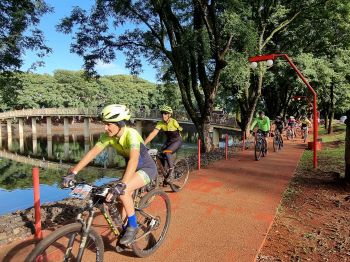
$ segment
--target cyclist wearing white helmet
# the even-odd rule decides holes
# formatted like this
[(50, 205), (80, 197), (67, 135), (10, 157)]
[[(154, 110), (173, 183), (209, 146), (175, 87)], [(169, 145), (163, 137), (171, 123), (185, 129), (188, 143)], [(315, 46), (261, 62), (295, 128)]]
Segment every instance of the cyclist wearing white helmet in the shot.
[(174, 174), (173, 170), (174, 164), (174, 160), (172, 156), (182, 145), (182, 139), (180, 133), (183, 129), (175, 119), (171, 117), (173, 113), (173, 109), (169, 106), (165, 105), (159, 109), (162, 115), (162, 121), (159, 121), (154, 129), (145, 140), (145, 145), (152, 141), (157, 134), (158, 134), (160, 130), (163, 130), (167, 138), (166, 142), (164, 144), (161, 149), (166, 159), (169, 168), (168, 177), (166, 180), (167, 182), (171, 181)]
[(115, 194), (119, 195), (124, 207), (121, 211), (123, 222), (128, 215), (128, 222), (123, 235), (119, 243), (125, 245), (130, 244), (134, 239), (136, 235), (138, 227), (137, 222), (132, 195), (135, 190), (144, 186), (156, 178), (157, 170), (155, 163), (148, 153), (141, 136), (135, 129), (127, 127), (125, 121), (130, 120), (130, 110), (124, 105), (113, 104), (105, 107), (101, 113), (101, 120), (103, 121), (105, 133), (101, 135), (97, 143), (80, 161), (80, 162), (71, 169), (69, 174), (63, 178), (63, 186), (67, 187), (72, 180), (75, 180), (75, 176), (99, 154), (107, 147), (111, 146), (115, 148), (118, 154), (122, 155), (126, 160), (126, 168), (121, 181), (117, 183), (116, 187), (106, 196), (106, 202), (111, 201)]

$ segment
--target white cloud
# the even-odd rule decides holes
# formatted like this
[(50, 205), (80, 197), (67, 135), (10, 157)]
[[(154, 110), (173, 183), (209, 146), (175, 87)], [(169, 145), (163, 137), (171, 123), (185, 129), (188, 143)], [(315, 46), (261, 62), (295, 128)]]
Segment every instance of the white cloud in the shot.
[(118, 65), (113, 63), (105, 63), (102, 61), (98, 61), (95, 67), (96, 71), (101, 75), (108, 75), (125, 74), (129, 74), (129, 71), (123, 66)]

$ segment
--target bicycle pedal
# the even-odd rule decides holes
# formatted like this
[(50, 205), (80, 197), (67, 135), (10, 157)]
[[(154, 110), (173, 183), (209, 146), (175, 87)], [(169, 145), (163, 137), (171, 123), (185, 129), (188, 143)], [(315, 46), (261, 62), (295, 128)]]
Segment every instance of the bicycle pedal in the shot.
[(118, 244), (115, 248), (116, 252), (119, 253), (126, 251), (125, 250), (125, 248), (119, 245)]

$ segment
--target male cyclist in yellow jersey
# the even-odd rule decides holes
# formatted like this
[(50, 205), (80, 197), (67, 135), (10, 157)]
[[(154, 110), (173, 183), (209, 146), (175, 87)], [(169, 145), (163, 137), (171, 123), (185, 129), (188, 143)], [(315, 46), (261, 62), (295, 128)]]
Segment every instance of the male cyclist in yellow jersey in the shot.
[(164, 144), (161, 149), (164, 154), (169, 168), (168, 177), (166, 180), (167, 182), (171, 181), (174, 172), (173, 171), (174, 161), (172, 155), (174, 153), (181, 147), (182, 143), (182, 139), (180, 133), (183, 129), (175, 119), (171, 117), (173, 113), (172, 107), (166, 106), (160, 107), (160, 111), (162, 115), (162, 121), (159, 121), (154, 129), (145, 140), (145, 145), (152, 141), (157, 134), (158, 134), (160, 130), (163, 130), (167, 138), (166, 142)]
[(117, 183), (116, 187), (106, 197), (107, 202), (111, 201), (114, 195), (119, 195), (124, 207), (121, 213), (124, 221), (128, 215), (128, 223), (124, 234), (118, 243), (128, 245), (133, 241), (136, 235), (138, 226), (137, 223), (132, 195), (135, 190), (144, 186), (157, 177), (157, 169), (155, 163), (149, 154), (147, 149), (144, 144), (142, 138), (135, 129), (127, 127), (125, 121), (130, 120), (130, 110), (123, 105), (112, 104), (107, 106), (102, 110), (101, 117), (104, 124), (105, 133), (101, 135), (96, 145), (84, 156), (80, 162), (71, 169), (69, 174), (63, 178), (63, 186), (67, 187), (71, 181), (75, 180), (75, 177), (78, 173), (81, 170), (109, 145), (116, 149), (117, 153), (125, 157), (127, 164), (121, 181)]

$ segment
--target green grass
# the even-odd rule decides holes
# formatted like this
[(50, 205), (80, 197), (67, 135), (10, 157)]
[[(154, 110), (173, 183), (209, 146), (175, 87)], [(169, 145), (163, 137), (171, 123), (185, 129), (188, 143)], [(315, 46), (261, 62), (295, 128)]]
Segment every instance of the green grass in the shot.
[[(322, 126), (319, 127), (319, 137), (322, 138), (322, 142), (328, 142), (341, 141), (345, 141), (345, 136), (346, 126), (347, 125), (338, 123), (333, 125), (333, 133), (331, 134), (327, 134), (327, 129), (326, 129)], [(312, 133), (309, 138), (310, 140), (308, 141), (312, 141), (313, 135), (312, 137)]]
[[(318, 169), (325, 172), (336, 172), (340, 173), (340, 177), (344, 175), (345, 159), (344, 160), (345, 150), (345, 125), (335, 125), (333, 134), (324, 134), (327, 132), (322, 128), (320, 131), (320, 136), (322, 139), (322, 150), (317, 152), (318, 160)], [(299, 163), (299, 167), (301, 171), (309, 171), (313, 170), (313, 150), (305, 150), (303, 154)]]

